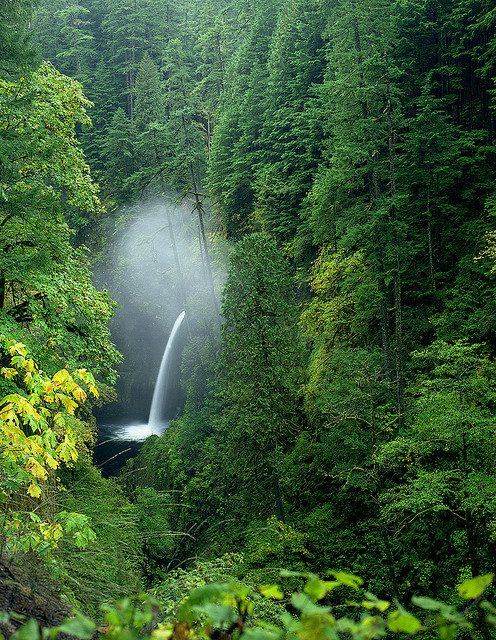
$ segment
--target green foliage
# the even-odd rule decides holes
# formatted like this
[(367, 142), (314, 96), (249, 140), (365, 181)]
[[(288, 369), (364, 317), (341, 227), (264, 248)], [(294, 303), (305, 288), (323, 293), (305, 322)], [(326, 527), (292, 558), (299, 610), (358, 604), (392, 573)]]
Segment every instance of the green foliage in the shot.
[(197, 561), (188, 569), (176, 569), (170, 572), (164, 580), (159, 583), (153, 592), (154, 596), (162, 603), (164, 620), (169, 621), (175, 621), (179, 610), (184, 604), (193, 590), (211, 583), (227, 582), (237, 579), (243, 559), (243, 555), (239, 553), (229, 553), (213, 560)]
[[(87, 124), (91, 123), (85, 109), (92, 105), (83, 95), (81, 85), (56, 71), (50, 63), (44, 63), (34, 74), (13, 82), (2, 81), (1, 92), (3, 97), (0, 115), (4, 141), (16, 139), (28, 153), (18, 153), (9, 159), (11, 163), (3, 166), (2, 177), (4, 197), (3, 208), (10, 212), (16, 211), (17, 217), (21, 217), (16, 200), (20, 205), (29, 196), (44, 197), (56, 202), (61, 197), (54, 187), (47, 184), (51, 181), (67, 192), (67, 202), (87, 212), (102, 213), (102, 208), (97, 196), (98, 188), (92, 181), (86, 164), (74, 134), (76, 123)], [(34, 94), (36, 101), (30, 100)]]
[(68, 419), (86, 401), (86, 388), (94, 395), (98, 395), (93, 376), (85, 370), (77, 370), (71, 375), (65, 369), (58, 372), (51, 378), (41, 371), (35, 361), (29, 358), (24, 344), (1, 337), (10, 356), (10, 366), (1, 368), (2, 377), (16, 380), (19, 392), (7, 394), (0, 402), (0, 450), (2, 474), (1, 485), (1, 506), (0, 517), (2, 550), (10, 554), (31, 551), (50, 558), (52, 550), (57, 548), (64, 536), (68, 536), (77, 547), (84, 548), (96, 537), (88, 519), (83, 515), (63, 510), (54, 513), (51, 504), (57, 491), (55, 471), (64, 466), (71, 466), (78, 460), (78, 452)]
[(204, 339), (199, 336), (190, 340), (183, 351), (181, 367), (181, 381), (186, 393), (186, 397), (185, 414), (192, 414), (202, 409), (208, 402), (212, 391), (211, 388), (213, 386), (215, 373), (214, 369), (215, 357), (213, 341)]
[[(162, 572), (156, 561), (158, 560), (164, 563), (164, 559), (173, 557), (176, 532), (171, 531), (170, 523), (171, 497), (170, 493), (159, 493), (150, 487), (137, 487), (133, 507), (140, 539), (142, 543), (144, 556), (146, 560), (145, 573), (155, 581), (160, 579)], [(169, 570), (167, 565), (163, 571)]]
[[(422, 631), (438, 632), (440, 638), (455, 637), (456, 631), (470, 631), (473, 625), (452, 606), (427, 598), (413, 598), (412, 603), (416, 609), (430, 614), (423, 620), (397, 603), (394, 610), (391, 606), (391, 602), (379, 599), (370, 592), (361, 590), (362, 580), (354, 575), (341, 572), (329, 572), (333, 579), (322, 579), (316, 575), (283, 571), (282, 577), (300, 577), (306, 580), (303, 591), (293, 594), (290, 601), (296, 615), (282, 612), (276, 625), (262, 621), (250, 621), (251, 608), (246, 589), (234, 583), (228, 584), (207, 585), (194, 591), (179, 612), (179, 621), (171, 629), (170, 638), (195, 637), (197, 624), (205, 637), (213, 637), (214, 629), (224, 629), (227, 638), (258, 638), (262, 640), (275, 640), (279, 638), (297, 638), (306, 639), (350, 637), (358, 639), (383, 637), (387, 633), (414, 633)], [(346, 601), (347, 613), (339, 618), (332, 607), (320, 603), (337, 588), (349, 590), (362, 597)], [(480, 596), (492, 579), (492, 574), (460, 585), (459, 590), (467, 598)], [(280, 599), (282, 594), (273, 584), (259, 587), (261, 597)]]
[(428, 523), (431, 527), (442, 520), (454, 541), (456, 531), (463, 532), (460, 542), (450, 553), (446, 547), (443, 551), (446, 560), (455, 553), (454, 564), (467, 563), (474, 576), (490, 564), (491, 544), (488, 543), (490, 523), (494, 518), (492, 504), (496, 489), (493, 464), (492, 442), (495, 426), (493, 401), (494, 391), (494, 364), (481, 350), (482, 346), (461, 341), (451, 344), (437, 340), (431, 347), (413, 355), (422, 368), (429, 365), (426, 373), (421, 373), (411, 390), (416, 398), (417, 411), (411, 423), (390, 442), (381, 447), (378, 456), (378, 463), (382, 468), (401, 473), (402, 482), (385, 491), (381, 498), (384, 515), (402, 535), (420, 535), (421, 523)]
[(65, 490), (58, 499), (61, 507), (79, 512), (90, 521), (95, 537), (94, 543), (82, 550), (70, 540), (62, 542), (55, 556), (54, 573), (66, 598), (74, 605), (89, 615), (99, 617), (100, 604), (136, 593), (141, 587), (140, 577), (145, 558), (143, 551), (143, 539), (139, 532), (138, 513), (140, 508), (144, 510), (143, 500), (138, 508), (131, 504), (115, 481), (103, 478), (100, 472), (88, 461), (79, 458), (73, 469), (61, 474)]
[(316, 340), (323, 336), (328, 349), (341, 343), (362, 344), (370, 330), (374, 318), (369, 315), (376, 295), (371, 270), (371, 265), (367, 263), (363, 250), (348, 256), (343, 249), (337, 252), (327, 245), (314, 262), (310, 286), (314, 295), (301, 315), (300, 323), (308, 336)]
[(118, 200), (121, 192), (125, 194), (125, 182), (132, 174), (136, 167), (136, 141), (137, 133), (133, 124), (126, 115), (123, 109), (120, 106), (114, 113), (110, 124), (102, 141), (102, 155), (105, 161), (105, 178), (108, 183), (112, 184), (113, 188), (113, 197)]
[(292, 1), (282, 5), (272, 38), (267, 66), (268, 76), (264, 102), (264, 111), (257, 145), (263, 150), (253, 178), (255, 189), (254, 220), (262, 229), (281, 240), (292, 240), (300, 223), (299, 216), (301, 203), (307, 193), (321, 157), (322, 147), (319, 143), (323, 134), (321, 120), (316, 117), (312, 87), (321, 82), (325, 66), (324, 45), (320, 26), (326, 18), (326, 9), (313, 3), (304, 1)]
[(34, 7), (34, 2), (27, 0), (15, 0), (11, 2), (2, 2), (0, 18), (0, 77), (10, 80), (15, 79), (34, 70), (39, 62), (31, 40), (32, 34), (28, 31)]
[[(363, 581), (355, 575), (337, 571), (329, 572), (330, 579), (309, 573), (297, 573), (284, 570), (281, 577), (299, 577), (305, 580), (303, 590), (292, 595), (290, 601), (293, 615), (281, 608), (276, 623), (258, 619), (253, 614), (257, 601), (281, 601), (282, 593), (277, 585), (260, 585), (256, 592), (239, 582), (212, 582), (194, 589), (180, 607), (174, 622), (156, 623), (160, 603), (152, 598), (142, 595), (135, 599), (127, 598), (103, 607), (107, 627), (102, 637), (111, 640), (127, 640), (139, 637), (152, 638), (159, 640), (182, 640), (198, 638), (214, 638), (254, 640), (318, 640), (328, 638), (351, 638), (355, 640), (372, 640), (386, 635), (427, 633), (434, 634), (442, 640), (456, 638), (459, 633), (488, 632), (494, 625), (493, 606), (484, 600), (480, 608), (490, 611), (481, 627), (476, 628), (467, 618), (467, 610), (463, 613), (441, 601), (425, 597), (412, 598), (413, 613), (400, 604), (377, 598), (374, 594), (362, 588)], [(84, 640), (88, 640), (96, 625), (80, 614), (54, 628), (41, 630), (30, 621), (15, 633), (14, 640), (35, 640), (53, 637), (62, 630)], [(462, 583), (458, 588), (460, 594), (471, 601), (470, 607), (474, 606), (492, 581), (493, 573)], [(332, 607), (325, 603), (336, 589), (350, 594), (343, 605)]]
[[(309, 562), (309, 554), (307, 546), (309, 534), (296, 529), (291, 525), (277, 520), (276, 516), (271, 516), (265, 523), (251, 522), (249, 526), (249, 534), (247, 538), (244, 564), (250, 575), (258, 581), (277, 580), (278, 567), (284, 566), (293, 571), (304, 570)], [(299, 583), (294, 581), (285, 586), (285, 593), (293, 591)]]
[[(225, 403), (222, 427), (236, 456), (242, 456), (253, 469), (245, 468), (246, 477), (252, 477), (255, 470), (261, 471), (261, 476), (273, 482), (279, 520), (283, 518), (277, 476), (280, 456), (289, 439), (296, 420), (297, 383), (300, 372), (298, 346), (296, 335), (296, 308), (293, 298), (292, 281), (288, 274), (284, 258), (274, 242), (262, 234), (251, 234), (240, 241), (230, 257), (230, 269), (224, 292), (222, 336), (222, 350), (219, 356), (219, 369), (221, 396)], [(257, 491), (261, 489), (259, 477)]]
[(227, 83), (225, 99), (225, 107), (222, 111), (217, 130), (212, 142), (212, 150), (209, 166), (208, 185), (213, 194), (220, 199), (220, 218), (228, 237), (238, 238), (256, 229), (252, 219), (255, 199), (254, 168), (262, 159), (259, 139), (264, 120), (264, 101), (268, 76), (267, 62), (269, 57), (271, 36), (277, 20), (278, 1), (273, 3), (257, 3), (253, 23), (246, 38), (232, 59), (227, 74)]
[(75, 126), (90, 123), (86, 110), (91, 104), (83, 95), (81, 85), (57, 72), (49, 63), (44, 63), (37, 71), (19, 79), (0, 82), (0, 143), (2, 163), (0, 167), (0, 186), (2, 194), (0, 206), (2, 256), (0, 262), (0, 323), (15, 336), (26, 341), (45, 367), (53, 372), (66, 364), (71, 368), (91, 365), (95, 373), (114, 381), (116, 364), (120, 361), (120, 356), (111, 342), (107, 325), (113, 313), (114, 305), (107, 293), (96, 291), (92, 284), (85, 253), (70, 246), (71, 233), (60, 211), (61, 206), (74, 208), (88, 216), (102, 215), (103, 208), (97, 196), (98, 188), (92, 180), (81, 149), (75, 137)]

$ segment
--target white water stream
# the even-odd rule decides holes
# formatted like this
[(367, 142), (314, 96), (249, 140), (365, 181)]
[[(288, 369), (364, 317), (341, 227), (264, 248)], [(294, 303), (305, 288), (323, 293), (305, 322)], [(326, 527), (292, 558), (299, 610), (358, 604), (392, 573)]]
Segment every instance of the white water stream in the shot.
[(176, 416), (170, 415), (164, 415), (170, 388), (171, 361), (173, 354), (174, 344), (178, 333), (185, 316), (184, 310), (178, 317), (175, 322), (167, 342), (155, 384), (149, 415), (147, 423), (126, 424), (111, 422), (99, 426), (99, 432), (102, 443), (110, 442), (120, 442), (136, 443), (141, 442), (151, 435), (161, 435), (167, 427), (169, 420)]
[(186, 313), (183, 310), (176, 320), (168, 340), (162, 359), (153, 394), (148, 421), (148, 430), (152, 433), (162, 432), (167, 420), (163, 415), (163, 410), (167, 396), (169, 384), (169, 367), (172, 350), (176, 335), (182, 323)]

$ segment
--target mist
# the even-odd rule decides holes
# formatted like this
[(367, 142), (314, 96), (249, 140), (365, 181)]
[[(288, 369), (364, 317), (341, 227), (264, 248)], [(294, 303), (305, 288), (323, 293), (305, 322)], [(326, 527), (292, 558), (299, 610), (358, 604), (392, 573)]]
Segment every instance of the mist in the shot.
[[(207, 334), (217, 321), (203, 251), (199, 241), (198, 218), (191, 205), (173, 207), (162, 201), (154, 201), (145, 205), (135, 206), (117, 220), (117, 229), (105, 258), (95, 272), (97, 287), (106, 289), (118, 305), (110, 327), (113, 341), (124, 356), (124, 360), (118, 369), (119, 377), (117, 385), (118, 401), (102, 408), (101, 415), (125, 415), (131, 419), (147, 419), (154, 384), (168, 337), (176, 319), (183, 310), (187, 311), (188, 320), (180, 338), (174, 365), (177, 371), (177, 382), (172, 392), (177, 394), (177, 405), (182, 401), (179, 380), (180, 355), (189, 333), (195, 335)], [(217, 242), (209, 248), (215, 292), (218, 306), (225, 277), (227, 246)], [(176, 240), (178, 268), (175, 257), (172, 237)], [(169, 219), (172, 225), (172, 236), (169, 225)]]

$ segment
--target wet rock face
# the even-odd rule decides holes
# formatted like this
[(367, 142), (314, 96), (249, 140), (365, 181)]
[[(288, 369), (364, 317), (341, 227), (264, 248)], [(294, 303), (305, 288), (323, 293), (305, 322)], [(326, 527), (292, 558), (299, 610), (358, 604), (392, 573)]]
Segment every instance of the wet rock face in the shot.
[[(0, 558), (0, 611), (9, 614), (9, 619), (5, 622), (0, 622), (0, 630), (5, 638), (9, 638), (13, 633), (29, 619), (36, 619), (41, 627), (51, 627), (61, 623), (66, 618), (71, 615), (71, 607), (60, 599), (51, 589), (46, 576), (42, 576), (39, 569), (29, 565), (29, 560), (21, 566), (6, 558)], [(62, 634), (57, 637), (61, 638)]]

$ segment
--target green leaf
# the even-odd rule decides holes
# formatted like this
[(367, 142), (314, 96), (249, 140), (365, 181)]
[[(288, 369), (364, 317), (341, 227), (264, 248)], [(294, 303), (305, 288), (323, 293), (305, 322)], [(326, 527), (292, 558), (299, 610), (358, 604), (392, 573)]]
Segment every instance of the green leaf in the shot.
[(194, 609), (200, 613), (206, 615), (210, 622), (217, 627), (221, 627), (226, 623), (233, 623), (237, 618), (237, 612), (230, 606), (213, 603), (206, 603), (199, 606), (195, 606)]
[(88, 640), (93, 636), (96, 626), (94, 622), (88, 618), (80, 614), (79, 613), (76, 617), (66, 620), (61, 624), (57, 628), (59, 631), (78, 638), (82, 640)]
[(202, 607), (210, 603), (220, 600), (226, 592), (226, 586), (218, 583), (210, 583), (197, 588), (192, 591), (189, 597), (179, 610), (178, 615), (179, 620), (187, 622), (193, 622), (201, 616)]
[(343, 572), (330, 572), (341, 585), (342, 585), (351, 587), (356, 590), (363, 584), (363, 580), (359, 577), (354, 575)]
[(458, 634), (458, 630), (457, 625), (453, 624), (442, 626), (438, 628), (439, 637), (443, 640), (454, 640)]
[(334, 588), (342, 583), (338, 581), (325, 581), (320, 579), (316, 576), (312, 575), (308, 580), (304, 588), (304, 592), (308, 594), (312, 600), (316, 601), (320, 600), (330, 591)]
[(432, 611), (441, 609), (444, 605), (444, 603), (438, 601), (427, 597), (423, 597), (413, 596), (412, 599), (412, 603), (416, 605), (423, 609)]
[(284, 595), (280, 588), (278, 584), (272, 584), (270, 585), (261, 585), (258, 589), (262, 596), (273, 599), (281, 600)]
[(494, 573), (489, 573), (463, 582), (457, 587), (458, 593), (462, 598), (469, 599), (474, 599), (480, 596), (486, 588), (492, 581), (495, 575)]
[(492, 613), (496, 613), (496, 607), (491, 603), (486, 600), (482, 600), (479, 605), (481, 609), (483, 609)]
[(375, 608), (382, 612), (386, 611), (389, 607), (391, 603), (388, 601), (382, 600), (378, 598), (373, 594), (369, 592), (366, 592), (365, 596), (369, 599), (361, 602), (361, 606), (368, 610)]
[(40, 637), (40, 630), (37, 620), (31, 619), (25, 624), (21, 627), (11, 636), (12, 640), (38, 640)]
[(387, 622), (387, 627), (392, 631), (398, 633), (414, 633), (422, 629), (422, 624), (419, 619), (407, 612), (396, 611), (389, 614)]
[(314, 603), (306, 594), (302, 593), (294, 593), (291, 599), (291, 602), (294, 607), (306, 615), (313, 614), (328, 614), (330, 610), (328, 607), (323, 607)]
[(282, 631), (273, 626), (272, 625), (270, 629), (264, 628), (246, 629), (243, 633), (243, 640), (277, 640), (282, 638)]
[(296, 571), (281, 569), (279, 573), (281, 577), (288, 577), (286, 578), (295, 577), (306, 577), (310, 574)]

